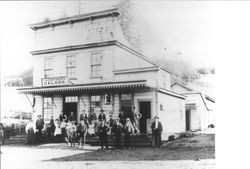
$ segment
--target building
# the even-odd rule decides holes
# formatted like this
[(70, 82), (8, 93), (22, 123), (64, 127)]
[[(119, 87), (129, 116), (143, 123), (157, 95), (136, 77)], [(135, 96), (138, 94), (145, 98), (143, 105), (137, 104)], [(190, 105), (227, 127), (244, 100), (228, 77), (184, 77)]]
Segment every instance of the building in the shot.
[(207, 95), (200, 91), (195, 90), (179, 82), (174, 82), (171, 86), (172, 90), (187, 97), (185, 100), (185, 112), (186, 126), (186, 130), (190, 130), (193, 131), (206, 129), (211, 124), (215, 125), (214, 109), (215, 105), (215, 100), (211, 97)]
[(155, 115), (158, 115), (163, 123), (163, 129), (164, 133), (177, 133), (185, 131), (185, 113), (184, 100), (186, 97), (171, 90), (171, 73), (167, 70), (148, 58), (130, 48), (124, 37), (120, 26), (117, 20), (119, 13), (117, 9), (108, 10), (91, 13), (30, 25), (30, 28), (34, 30), (35, 36), (35, 49), (31, 53), (34, 58), (33, 87), (19, 89), (19, 92), (35, 97), (33, 110), (35, 118), (40, 113), (47, 122), (51, 116), (58, 117), (62, 110), (68, 116), (70, 112), (73, 112), (76, 120), (79, 121), (79, 114), (84, 109), (88, 111), (93, 107), (98, 116), (101, 108), (104, 109), (107, 116), (111, 113), (118, 117), (119, 108), (130, 113), (134, 105), (137, 111), (142, 112), (142, 117), (140, 121), (140, 131), (143, 133), (151, 133), (150, 125)]

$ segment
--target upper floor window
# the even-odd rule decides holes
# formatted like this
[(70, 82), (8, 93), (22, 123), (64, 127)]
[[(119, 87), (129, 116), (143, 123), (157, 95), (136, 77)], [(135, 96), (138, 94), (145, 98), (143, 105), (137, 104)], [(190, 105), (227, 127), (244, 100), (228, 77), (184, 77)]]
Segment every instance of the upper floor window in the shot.
[(52, 77), (53, 69), (53, 58), (51, 57), (47, 58), (45, 58), (44, 63), (44, 76), (45, 78), (50, 77)]
[(44, 97), (43, 100), (43, 107), (44, 119), (47, 120), (51, 118), (52, 114), (52, 98), (50, 97)]
[(76, 56), (74, 55), (70, 55), (72, 56), (67, 56), (67, 76), (69, 79), (76, 78)]
[(102, 53), (100, 52), (96, 52), (98, 53), (92, 53), (91, 56), (91, 77), (101, 77), (101, 67)]

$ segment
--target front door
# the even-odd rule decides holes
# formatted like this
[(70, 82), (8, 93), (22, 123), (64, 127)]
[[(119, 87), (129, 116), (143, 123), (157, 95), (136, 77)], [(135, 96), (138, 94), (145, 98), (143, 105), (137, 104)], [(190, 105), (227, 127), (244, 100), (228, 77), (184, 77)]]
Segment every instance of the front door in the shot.
[(63, 111), (64, 113), (67, 117), (68, 119), (72, 111), (73, 113), (73, 120), (76, 121), (77, 121), (77, 103), (78, 99), (77, 96), (67, 96), (64, 98)]
[(184, 112), (186, 113), (186, 131), (189, 131), (191, 129), (190, 124), (191, 126), (190, 121), (191, 116), (190, 118), (191, 115), (191, 111), (192, 110), (188, 109)]
[(146, 134), (147, 132), (147, 119), (150, 119), (151, 117), (151, 102), (149, 101), (140, 101), (139, 104), (139, 111), (142, 115), (141, 120), (140, 118), (139, 128), (141, 133), (144, 134), (142, 133)]

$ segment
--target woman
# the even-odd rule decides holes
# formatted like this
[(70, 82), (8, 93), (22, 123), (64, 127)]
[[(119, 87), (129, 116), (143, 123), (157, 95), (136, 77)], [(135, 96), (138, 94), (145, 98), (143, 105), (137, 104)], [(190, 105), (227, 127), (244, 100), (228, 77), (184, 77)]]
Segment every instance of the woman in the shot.
[(134, 129), (132, 124), (129, 117), (128, 119), (127, 117), (126, 122), (126, 124), (124, 126), (124, 130), (125, 138), (124, 147), (127, 149), (131, 148), (131, 143), (130, 138), (131, 134), (135, 133), (134, 132)]
[(55, 129), (54, 136), (56, 137), (56, 141), (59, 141), (59, 138), (62, 134), (60, 124), (60, 122), (57, 118), (55, 121)]
[(28, 124), (27, 124), (25, 129), (27, 134), (27, 144), (31, 145), (32, 144), (35, 142), (35, 138), (34, 129), (35, 128), (34, 124), (32, 120), (30, 120)]

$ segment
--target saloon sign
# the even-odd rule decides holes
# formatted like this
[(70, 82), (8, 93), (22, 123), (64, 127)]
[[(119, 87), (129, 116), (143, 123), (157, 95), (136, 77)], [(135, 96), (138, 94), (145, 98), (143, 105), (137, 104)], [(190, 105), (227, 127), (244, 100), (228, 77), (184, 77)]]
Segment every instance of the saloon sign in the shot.
[(68, 85), (68, 78), (64, 76), (60, 77), (58, 77), (44, 78), (42, 80), (42, 86), (55, 86), (64, 85)]

